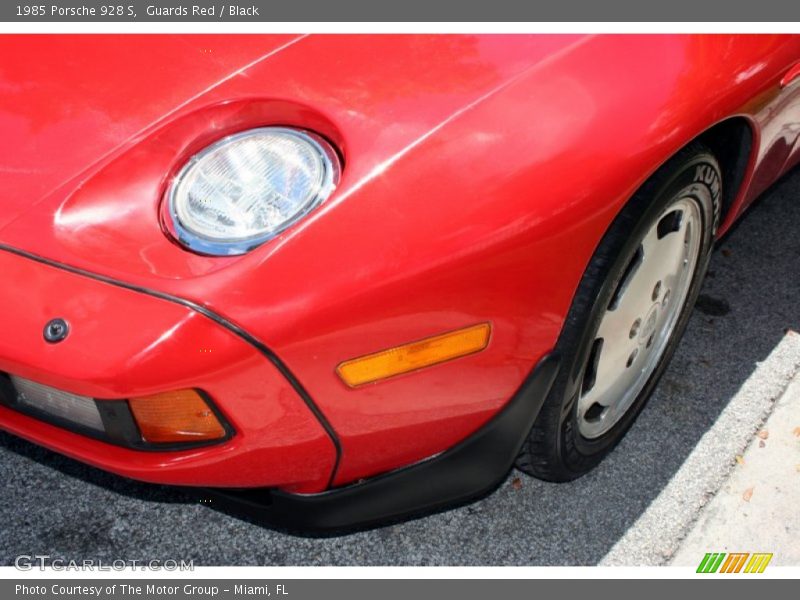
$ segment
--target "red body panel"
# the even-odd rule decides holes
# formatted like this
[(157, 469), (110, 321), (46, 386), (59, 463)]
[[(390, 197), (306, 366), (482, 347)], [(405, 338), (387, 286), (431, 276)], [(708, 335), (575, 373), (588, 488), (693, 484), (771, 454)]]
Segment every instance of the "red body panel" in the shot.
[[(314, 491), (326, 486), (335, 460), (335, 449), (322, 427), (282, 375), (250, 345), (206, 317), (186, 307), (71, 273), (5, 252), (0, 252), (0, 272), (15, 285), (0, 286), (0, 314), (14, 316), (4, 320), (0, 346), (0, 370), (79, 394), (105, 399), (126, 398), (185, 388), (206, 390), (238, 434), (222, 445), (175, 452), (136, 451), (108, 444), (50, 425), (0, 406), (0, 423), (7, 430), (88, 463), (146, 481), (187, 485), (232, 486), (279, 485), (297, 491)], [(70, 334), (61, 344), (48, 344), (42, 336), (43, 324), (58, 315), (70, 322)]]
[[(800, 59), (798, 36), (661, 36), (314, 36), (298, 39), (268, 36), (194, 37), (5, 37), (4, 55), (17, 57), (0, 68), (0, 130), (12, 133), (0, 140), (0, 181), (5, 193), (0, 210), (0, 242), (69, 265), (193, 301), (224, 316), (274, 351), (296, 375), (341, 439), (342, 455), (335, 483), (342, 484), (414, 462), (448, 448), (481, 426), (509, 399), (536, 361), (554, 346), (582, 272), (609, 223), (638, 186), (677, 150), (714, 124), (734, 116), (746, 119), (754, 130), (754, 149), (742, 189), (722, 228), (723, 232), (754, 197), (797, 160), (796, 140), (800, 126), (798, 85), (780, 86), (781, 79)], [(345, 166), (338, 191), (311, 216), (251, 253), (234, 259), (192, 255), (165, 237), (157, 215), (170, 177), (195, 150), (231, 132), (269, 123), (305, 127), (328, 137), (341, 151)], [(358, 389), (344, 387), (333, 369), (343, 360), (485, 320), (493, 324), (492, 342), (483, 353)], [(314, 446), (313, 473), (280, 482), (287, 469), (264, 462), (262, 482), (250, 467), (229, 466), (229, 481), (214, 479), (214, 485), (293, 485), (307, 491), (325, 487), (320, 471), (332, 468), (332, 447), (318, 428), (308, 428), (298, 451), (281, 442), (287, 462)], [(24, 354), (3, 347), (0, 363), (78, 391), (103, 379), (66, 359), (54, 374), (33, 345)], [(155, 472), (140, 465), (170, 458), (125, 458), (107, 461), (64, 432), (57, 448), (129, 476), (153, 479)], [(158, 337), (182, 319), (167, 302), (142, 299), (141, 320), (157, 322), (146, 330)], [(131, 347), (113, 348), (118, 361), (106, 364), (105, 377), (128, 382), (114, 393), (143, 393), (122, 357)], [(40, 442), (55, 434), (50, 427), (4, 413), (2, 424)], [(198, 368), (196, 375), (226, 410), (225, 380)], [(152, 364), (171, 360), (186, 341), (175, 340), (150, 349)], [(230, 362), (253, 374), (249, 384), (269, 403), (253, 365), (242, 356)], [(191, 469), (166, 471), (157, 480), (192, 484)], [(82, 293), (82, 278), (70, 274), (60, 285), (67, 297)], [(129, 72), (117, 72), (120, 52), (137, 47)], [(159, 372), (149, 385), (175, 388), (176, 374)], [(270, 371), (269, 389), (282, 388), (295, 407), (300, 400)], [(229, 451), (226, 445), (205, 451), (210, 462)], [(243, 421), (243, 439), (264, 436)], [(85, 362), (105, 347), (99, 342), (86, 350)], [(197, 484), (208, 483), (212, 472), (198, 470)], [(76, 61), (63, 70), (58, 57), (67, 54)], [(97, 311), (98, 324), (114, 316)]]

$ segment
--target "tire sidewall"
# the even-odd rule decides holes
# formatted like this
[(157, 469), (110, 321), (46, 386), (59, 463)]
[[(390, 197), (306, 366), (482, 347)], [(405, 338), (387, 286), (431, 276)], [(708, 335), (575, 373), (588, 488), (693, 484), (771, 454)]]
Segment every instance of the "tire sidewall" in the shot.
[[(589, 312), (583, 319), (582, 333), (577, 344), (573, 341), (572, 352), (562, 352), (565, 361), (562, 367), (565, 380), (559, 389), (562, 395), (558, 441), (562, 458), (570, 470), (579, 474), (595, 466), (620, 440), (640, 412), (672, 357), (685, 329), (708, 267), (714, 236), (720, 220), (720, 169), (714, 157), (706, 152), (695, 153), (689, 159), (685, 158), (674, 166), (669, 164), (653, 177), (629, 202), (609, 229), (598, 250), (615, 257), (608, 265), (601, 283), (595, 283), (591, 292), (595, 299)], [(687, 196), (694, 199), (700, 209), (702, 221), (702, 241), (692, 280), (682, 309), (669, 340), (656, 367), (641, 391), (626, 412), (610, 430), (597, 438), (589, 439), (582, 436), (578, 430), (577, 403), (584, 370), (598, 328), (610, 300), (625, 273), (625, 268), (647, 231), (668, 206), (679, 198)]]

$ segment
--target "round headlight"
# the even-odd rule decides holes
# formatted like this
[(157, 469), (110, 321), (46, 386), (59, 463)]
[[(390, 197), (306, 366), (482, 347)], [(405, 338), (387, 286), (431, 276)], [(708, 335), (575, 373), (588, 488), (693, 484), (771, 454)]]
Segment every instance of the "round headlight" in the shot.
[(336, 154), (327, 142), (314, 134), (287, 128), (265, 127), (247, 131), (224, 138), (193, 156), (177, 175), (170, 188), (167, 201), (168, 213), (174, 234), (183, 245), (197, 252), (215, 255), (232, 255), (245, 253), (281, 232), (321, 203), (331, 194), (337, 182), (340, 168)]

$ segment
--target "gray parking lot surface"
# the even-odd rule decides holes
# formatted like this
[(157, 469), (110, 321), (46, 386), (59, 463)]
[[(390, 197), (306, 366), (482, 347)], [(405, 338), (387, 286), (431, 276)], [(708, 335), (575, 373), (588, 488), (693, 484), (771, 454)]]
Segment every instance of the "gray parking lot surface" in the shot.
[[(217, 512), (170, 488), (132, 482), (90, 468), (3, 433), (0, 437), (0, 564), (12, 564), (16, 555), (37, 553), (65, 559), (194, 560), (196, 565), (470, 565), (474, 564), (591, 565), (600, 563), (641, 519), (679, 473), (690, 456), (698, 477), (731, 468), (730, 457), (717, 452), (693, 453), (709, 429), (721, 436), (759, 427), (762, 410), (752, 410), (753, 422), (719, 419), (728, 405), (755, 370), (785, 338), (787, 328), (800, 330), (800, 234), (800, 172), (795, 172), (769, 191), (716, 250), (702, 296), (680, 348), (651, 401), (623, 442), (596, 471), (571, 484), (548, 484), (514, 472), (496, 492), (471, 505), (414, 521), (345, 536), (320, 539), (297, 537), (267, 529)], [(639, 554), (634, 562), (659, 562)]]

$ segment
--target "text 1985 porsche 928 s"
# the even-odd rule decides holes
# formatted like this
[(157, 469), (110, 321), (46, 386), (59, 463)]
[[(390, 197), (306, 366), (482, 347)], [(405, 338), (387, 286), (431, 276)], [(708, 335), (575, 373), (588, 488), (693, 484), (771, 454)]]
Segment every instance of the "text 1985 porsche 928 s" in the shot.
[(768, 35), (514, 36), (125, 36), (1, 36), (0, 41), (0, 267), (6, 283), (0, 288), (0, 427), (14, 434), (108, 471), (139, 480), (207, 489), (213, 501), (294, 527), (335, 530), (402, 518), (478, 497), (496, 486), (513, 466), (549, 481), (569, 481), (592, 469), (620, 440), (649, 397), (684, 330), (715, 241), (766, 187), (800, 160), (800, 37)]

